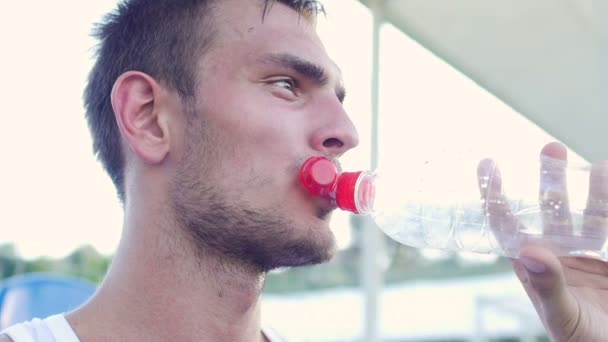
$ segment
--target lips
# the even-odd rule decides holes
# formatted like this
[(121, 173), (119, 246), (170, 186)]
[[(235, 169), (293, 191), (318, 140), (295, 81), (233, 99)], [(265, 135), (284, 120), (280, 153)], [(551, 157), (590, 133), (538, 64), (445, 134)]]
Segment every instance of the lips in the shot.
[[(316, 208), (316, 216), (321, 219), (326, 220), (333, 211), (338, 208), (333, 192), (332, 194), (331, 184), (335, 184), (336, 178), (339, 173), (340, 167), (336, 160), (323, 157), (312, 157), (303, 161), (298, 169), (299, 186), (304, 192), (309, 200), (311, 200)], [(329, 165), (316, 169), (312, 169), (307, 166), (315, 165), (309, 161), (316, 160)], [(327, 187), (319, 183), (326, 183)], [(327, 172), (328, 169), (332, 169), (331, 172)]]

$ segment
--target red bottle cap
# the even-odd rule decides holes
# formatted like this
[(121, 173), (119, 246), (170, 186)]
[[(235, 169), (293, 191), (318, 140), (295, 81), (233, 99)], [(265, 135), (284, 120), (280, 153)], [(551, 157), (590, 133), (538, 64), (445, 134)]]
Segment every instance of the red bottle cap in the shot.
[(356, 198), (356, 188), (357, 182), (362, 172), (345, 172), (340, 175), (338, 181), (336, 195), (336, 204), (340, 209), (349, 211), (355, 213), (360, 213), (357, 207)]
[(305, 162), (301, 169), (300, 178), (303, 185), (311, 195), (335, 199), (337, 205), (340, 209), (352, 212), (358, 214), (369, 214), (373, 209), (375, 190), (374, 176), (367, 172), (345, 172), (339, 175), (337, 168), (333, 162), (327, 158), (323, 157), (312, 157)]
[(345, 172), (341, 174), (338, 180), (336, 196), (336, 202), (339, 208), (358, 214), (368, 214), (372, 212), (375, 195), (375, 189), (374, 176), (367, 172), (360, 172)]
[(301, 181), (304, 186), (312, 195), (324, 197), (330, 196), (330, 194), (334, 191), (338, 177), (338, 170), (334, 163), (330, 160), (324, 157), (311, 157), (302, 166), (300, 174)]

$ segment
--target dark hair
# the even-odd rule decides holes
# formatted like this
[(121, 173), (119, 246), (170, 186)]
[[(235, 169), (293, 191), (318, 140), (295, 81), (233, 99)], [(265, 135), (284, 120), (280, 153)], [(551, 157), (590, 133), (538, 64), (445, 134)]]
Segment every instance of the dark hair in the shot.
[[(137, 70), (146, 73), (177, 92), (184, 103), (195, 98), (196, 75), (195, 70), (197, 62), (214, 37), (214, 32), (211, 13), (218, 0), (122, 0), (114, 11), (105, 16), (101, 22), (94, 27), (93, 34), (99, 41), (96, 52), (96, 61), (90, 73), (84, 95), (84, 101), (86, 116), (93, 140), (93, 150), (113, 181), (120, 199), (124, 201), (125, 197), (124, 182), (124, 155), (122, 151), (120, 135), (111, 104), (111, 90), (117, 78), (126, 71)], [(276, 1), (287, 5), (305, 16), (314, 16), (324, 11), (322, 6), (317, 0), (264, 0), (262, 17), (268, 12)]]

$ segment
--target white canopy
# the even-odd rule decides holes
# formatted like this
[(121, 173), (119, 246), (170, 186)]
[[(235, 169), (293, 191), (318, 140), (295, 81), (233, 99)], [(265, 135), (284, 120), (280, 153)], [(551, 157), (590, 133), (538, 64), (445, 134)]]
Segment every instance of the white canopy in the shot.
[(443, 0), (358, 0), (371, 8), (376, 1), (384, 19), (450, 64), (549, 133), (562, 141), (579, 154), (589, 160), (608, 159), (608, 136), (604, 133), (608, 126), (608, 19), (608, 2), (601, 0), (520, 0), (498, 1), (476, 0), (447, 1)]

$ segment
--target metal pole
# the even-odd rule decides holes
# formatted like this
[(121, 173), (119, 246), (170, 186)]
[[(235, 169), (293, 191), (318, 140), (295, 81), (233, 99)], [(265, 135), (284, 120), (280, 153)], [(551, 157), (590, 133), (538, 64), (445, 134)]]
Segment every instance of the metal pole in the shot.
[(599, 93), (598, 99), (600, 99), (598, 105), (599, 113), (605, 113), (608, 108), (608, 102), (606, 99), (606, 94), (608, 94), (608, 22), (606, 19), (606, 15), (608, 15), (608, 2), (601, 0), (595, 0), (593, 3), (594, 22), (598, 38), (598, 47), (596, 56), (597, 84), (597, 90)]
[[(364, 341), (369, 342), (375, 342), (379, 341), (379, 304), (380, 293), (382, 286), (382, 269), (379, 264), (382, 251), (382, 234), (373, 221), (367, 216), (363, 222), (362, 259), (362, 283), (364, 287), (364, 293), (365, 297), (364, 304), (365, 308), (364, 315)], [(370, 166), (372, 170), (376, 169), (378, 165), (378, 125), (379, 103), (379, 59), (380, 29), (382, 22), (382, 6), (385, 0), (373, 0), (370, 7), (373, 15), (372, 50), (372, 71), (371, 94), (371, 155)]]

